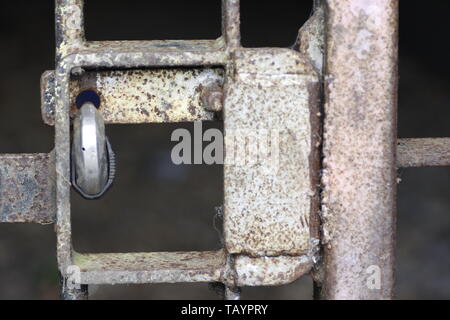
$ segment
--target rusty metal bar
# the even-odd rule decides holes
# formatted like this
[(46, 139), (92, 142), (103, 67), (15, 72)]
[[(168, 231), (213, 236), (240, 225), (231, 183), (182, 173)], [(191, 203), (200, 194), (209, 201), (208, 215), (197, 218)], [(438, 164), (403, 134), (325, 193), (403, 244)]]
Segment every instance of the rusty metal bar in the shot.
[(397, 159), (397, 167), (416, 167), (439, 166), (450, 166), (450, 138), (427, 138), (423, 139), (400, 139), (398, 144)]
[(215, 282), (224, 281), (225, 271), (227, 267), (227, 263), (226, 253), (222, 250), (214, 252), (170, 252), (140, 253), (96, 254), (74, 254), (74, 263), (80, 269), (81, 275), (81, 283), (86, 284), (122, 284), (145, 283), (168, 283)]
[(57, 60), (58, 60), (71, 53), (81, 47), (85, 41), (84, 18), (84, 0), (55, 0), (56, 33)]
[(53, 154), (22, 154), (18, 155), (0, 155), (0, 223), (28, 223), (49, 224), (54, 223), (56, 212), (55, 182), (54, 159)]
[[(288, 255), (304, 255), (310, 248), (310, 227), (317, 212), (311, 212), (313, 208), (317, 208), (316, 201), (317, 186), (316, 177), (319, 173), (315, 168), (318, 163), (318, 143), (317, 130), (318, 115), (319, 78), (309, 61), (301, 54), (292, 50), (282, 49), (243, 49), (235, 51), (235, 75), (233, 81), (228, 82), (225, 92), (224, 118), (225, 150), (233, 150), (226, 153), (224, 172), (224, 227), (226, 248), (230, 254), (246, 254), (254, 257)], [(280, 150), (273, 149), (264, 153), (261, 161), (251, 159), (250, 146), (263, 145), (265, 140), (270, 142)], [(262, 128), (271, 130), (265, 132)], [(238, 150), (235, 146), (245, 150)]]
[[(206, 121), (214, 119), (214, 112), (207, 111), (201, 97), (202, 88), (214, 85), (218, 87), (223, 86), (224, 68), (165, 68), (159, 69), (96, 71), (85, 71), (81, 76), (73, 76), (70, 83), (70, 114), (72, 118), (77, 110), (75, 102), (78, 95), (85, 90), (93, 90), (99, 94), (101, 102), (99, 109), (106, 123), (111, 124), (164, 123), (171, 122), (183, 122)], [(42, 114), (44, 122), (49, 125), (54, 125), (55, 105), (54, 95), (55, 75), (54, 71), (46, 71), (41, 78)]]
[(322, 299), (393, 299), (394, 267), (396, 176), (396, 162), (397, 61), (398, 39), (398, 0), (327, 0), (327, 20), (326, 24), (327, 46), (325, 81), (325, 99), (323, 195), (322, 205), (324, 256), (323, 266), (324, 276), (321, 292)]

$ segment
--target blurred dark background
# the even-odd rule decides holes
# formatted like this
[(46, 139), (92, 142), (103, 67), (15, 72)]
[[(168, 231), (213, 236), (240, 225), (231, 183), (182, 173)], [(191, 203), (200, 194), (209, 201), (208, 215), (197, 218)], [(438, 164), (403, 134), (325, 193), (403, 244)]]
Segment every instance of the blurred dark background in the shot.
[[(75, 248), (82, 252), (101, 252), (217, 249), (220, 245), (220, 236), (213, 226), (215, 208), (222, 203), (221, 166), (173, 166), (170, 161), (170, 135), (175, 126), (147, 125), (143, 126), (116, 126), (106, 128), (119, 160), (118, 177), (114, 188), (99, 202), (86, 202), (76, 194), (72, 195), (74, 239)], [(39, 78), (43, 71), (54, 69), (54, 6), (52, 0), (30, 1), (4, 1), (0, 1), (0, 60), (0, 153), (49, 152), (53, 147), (53, 129), (44, 125), (40, 117)], [(399, 189), (398, 208), (397, 292), (400, 299), (450, 299), (450, 168), (404, 169), (399, 172), (402, 182)], [(440, 0), (426, 1), (410, 0), (401, 2), (399, 137), (449, 137), (450, 95), (450, 63), (448, 59), (449, 2)], [(220, 0), (193, 1), (175, 0), (141, 1), (89, 0), (86, 7), (87, 40), (215, 39), (220, 35)], [(16, 225), (0, 225), (0, 299), (57, 299), (58, 295), (55, 238), (52, 226)], [(311, 1), (258, 1), (242, 0), (242, 29), (244, 47), (274, 46), (287, 47), (294, 42), (299, 28), (311, 14)], [(204, 284), (190, 285), (103, 286), (91, 288), (91, 299), (216, 299), (217, 295)], [(243, 299), (311, 299), (311, 279), (304, 277), (292, 285), (272, 288), (244, 288)], [(220, 126), (213, 123), (207, 126)]]

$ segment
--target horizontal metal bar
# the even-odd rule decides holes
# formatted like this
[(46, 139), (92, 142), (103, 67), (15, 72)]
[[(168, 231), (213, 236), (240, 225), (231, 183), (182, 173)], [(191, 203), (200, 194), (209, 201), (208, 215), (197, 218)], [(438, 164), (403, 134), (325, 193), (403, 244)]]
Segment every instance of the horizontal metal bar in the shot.
[(0, 155), (0, 223), (27, 223), (50, 224), (55, 222), (56, 209), (55, 182), (55, 166), (53, 153), (49, 154), (29, 154), (7, 155)]
[(444, 166), (450, 166), (450, 138), (426, 138), (422, 139), (401, 139), (398, 141), (397, 162), (397, 166), (405, 168), (410, 167)]
[(223, 277), (227, 259), (224, 251), (218, 251), (216, 252), (185, 252), (163, 253), (131, 253), (109, 254), (74, 254), (74, 262), (76, 266), (80, 268), (81, 276), (81, 282), (84, 284), (122, 284), (145, 283), (160, 283), (219, 282)]
[(131, 284), (154, 283), (182, 283), (205, 282), (221, 282), (231, 286), (268, 286), (289, 284), (311, 270), (316, 252), (312, 250), (309, 254), (302, 256), (289, 256), (253, 258), (242, 255), (231, 257), (223, 250), (207, 252), (170, 252), (136, 253), (98, 254), (87, 254), (73, 253), (73, 263), (80, 270), (80, 284)]
[(219, 38), (214, 40), (155, 40), (133, 41), (128, 40), (114, 41), (87, 41), (83, 43), (83, 47), (75, 51), (76, 53), (99, 52), (147, 52), (166, 53), (170, 52), (174, 53), (191, 52), (224, 52), (226, 44), (224, 38)]
[[(85, 90), (93, 90), (99, 94), (101, 101), (100, 110), (106, 123), (123, 124), (206, 121), (214, 119), (214, 113), (207, 111), (202, 100), (203, 89), (212, 86), (219, 87), (223, 86), (224, 69), (220, 68), (201, 68), (183, 68), (92, 71), (87, 71), (81, 76), (73, 76), (70, 82), (70, 89), (71, 117), (77, 111), (75, 100), (79, 93)], [(54, 71), (46, 71), (41, 79), (42, 113), (44, 122), (49, 125), (54, 125), (55, 107)]]
[(64, 56), (62, 60), (70, 60), (73, 65), (82, 67), (115, 68), (167, 67), (184, 66), (222, 66), (226, 64), (228, 59), (228, 54), (225, 48), (223, 38), (217, 40), (195, 41), (117, 41), (95, 42), (87, 42), (79, 47), (75, 47)]

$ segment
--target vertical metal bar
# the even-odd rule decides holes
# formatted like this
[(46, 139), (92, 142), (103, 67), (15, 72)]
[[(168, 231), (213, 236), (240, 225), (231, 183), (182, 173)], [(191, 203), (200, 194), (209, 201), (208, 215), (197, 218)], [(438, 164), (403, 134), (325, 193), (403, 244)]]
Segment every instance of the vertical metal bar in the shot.
[(241, 46), (240, 20), (240, 0), (222, 0), (222, 33), (228, 47), (231, 48), (236, 48)]
[(82, 46), (85, 40), (84, 19), (84, 0), (55, 0), (56, 34), (57, 62), (58, 61), (76, 47)]
[[(70, 140), (69, 95), (69, 84), (71, 69), (71, 64), (68, 57), (75, 50), (84, 44), (84, 37), (83, 0), (56, 0), (55, 4), (56, 26), (56, 49), (57, 53), (56, 60), (55, 87), (55, 145), (56, 167), (56, 193), (57, 213), (56, 217), (57, 245), (57, 256), (59, 268), (63, 278), (65, 277), (68, 270), (73, 265), (72, 258), (70, 211), (70, 190), (71, 186), (70, 177)], [(75, 300), (87, 298), (87, 288), (82, 288), (82, 290), (68, 290), (63, 282), (62, 294), (64, 298)]]
[(327, 0), (327, 52), (325, 78), (325, 104), (323, 196), (323, 219), (324, 255), (323, 267), (324, 275), (320, 296), (325, 299), (393, 299), (394, 269), (396, 174), (395, 164), (396, 142), (398, 21), (398, 0)]

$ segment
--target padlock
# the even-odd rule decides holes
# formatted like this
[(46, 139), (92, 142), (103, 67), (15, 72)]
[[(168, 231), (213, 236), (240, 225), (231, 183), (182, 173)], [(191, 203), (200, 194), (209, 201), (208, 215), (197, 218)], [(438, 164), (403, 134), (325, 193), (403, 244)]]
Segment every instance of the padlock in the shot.
[(73, 140), (71, 154), (71, 174), (72, 186), (85, 198), (90, 200), (97, 199), (103, 196), (112, 185), (115, 175), (115, 157), (108, 139), (105, 134), (105, 126), (103, 118), (101, 114), (92, 102), (85, 102), (79, 109), (75, 116), (73, 123)]

